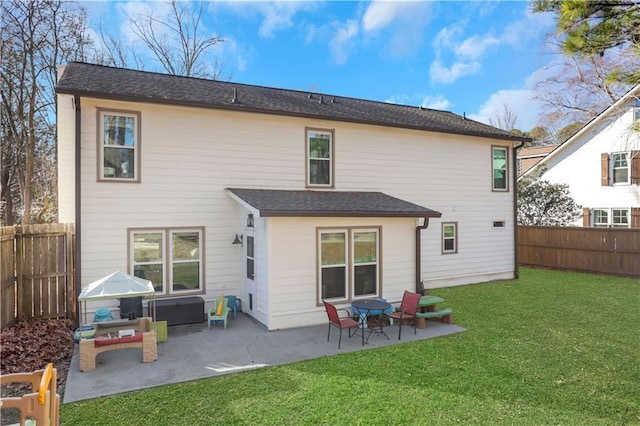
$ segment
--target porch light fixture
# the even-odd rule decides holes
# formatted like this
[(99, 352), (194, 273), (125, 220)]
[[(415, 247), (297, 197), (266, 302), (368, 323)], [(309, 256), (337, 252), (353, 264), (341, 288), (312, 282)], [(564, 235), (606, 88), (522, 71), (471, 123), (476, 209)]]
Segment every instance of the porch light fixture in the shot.
[(242, 245), (243, 243), (243, 235), (235, 234), (235, 238), (233, 242), (232, 241), (232, 245)]
[(247, 227), (254, 227), (254, 218), (253, 214), (248, 214), (247, 219)]

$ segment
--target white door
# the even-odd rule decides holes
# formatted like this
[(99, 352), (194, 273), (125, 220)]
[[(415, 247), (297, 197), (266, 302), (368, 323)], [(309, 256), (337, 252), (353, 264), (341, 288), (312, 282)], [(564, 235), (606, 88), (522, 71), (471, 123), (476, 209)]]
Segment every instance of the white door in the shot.
[(257, 288), (255, 281), (255, 246), (254, 233), (253, 229), (248, 229), (245, 233), (244, 237), (243, 252), (243, 261), (244, 287), (244, 291), (242, 307), (242, 311), (256, 318), (257, 318), (258, 295)]

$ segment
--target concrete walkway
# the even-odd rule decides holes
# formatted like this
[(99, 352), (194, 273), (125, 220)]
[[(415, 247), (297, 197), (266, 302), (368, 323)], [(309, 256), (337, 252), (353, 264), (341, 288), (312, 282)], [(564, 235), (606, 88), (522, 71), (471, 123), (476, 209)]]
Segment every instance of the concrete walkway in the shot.
[(331, 340), (327, 342), (327, 325), (275, 331), (267, 331), (246, 314), (238, 313), (238, 319), (229, 318), (226, 331), (220, 325), (214, 326), (209, 330), (206, 323), (168, 327), (168, 340), (158, 344), (158, 360), (151, 363), (143, 363), (140, 349), (122, 349), (99, 354), (96, 361), (96, 370), (88, 372), (79, 372), (78, 344), (72, 359), (65, 388), (63, 403), (67, 403), (164, 385), (270, 366), (280, 365), (310, 359), (398, 344), (461, 332), (466, 329), (455, 325), (429, 321), (426, 328), (418, 330), (415, 336), (412, 327), (402, 327), (402, 341), (398, 341), (398, 326), (384, 327), (390, 339), (378, 334), (372, 334), (367, 344), (363, 347), (360, 335), (349, 338), (346, 330), (343, 331), (341, 349), (338, 349), (339, 329), (331, 329)]

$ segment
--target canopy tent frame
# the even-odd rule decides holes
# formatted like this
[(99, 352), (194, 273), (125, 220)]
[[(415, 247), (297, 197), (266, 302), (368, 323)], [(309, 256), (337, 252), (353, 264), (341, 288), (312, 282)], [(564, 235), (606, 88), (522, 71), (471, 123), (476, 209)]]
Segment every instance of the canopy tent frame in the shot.
[(91, 301), (151, 296), (151, 302), (149, 305), (149, 314), (154, 322), (156, 315), (155, 290), (151, 281), (123, 273), (119, 271), (91, 283), (84, 287), (77, 300), (81, 303), (81, 312), (84, 317), (84, 324), (87, 324), (87, 309), (86, 305), (87, 301)]

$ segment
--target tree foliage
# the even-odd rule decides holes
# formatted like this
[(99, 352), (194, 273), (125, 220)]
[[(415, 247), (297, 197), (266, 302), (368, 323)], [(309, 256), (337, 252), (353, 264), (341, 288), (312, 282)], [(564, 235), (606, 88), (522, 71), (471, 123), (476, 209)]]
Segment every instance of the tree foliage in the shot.
[(517, 212), (518, 222), (520, 225), (539, 226), (568, 226), (573, 224), (580, 217), (580, 213), (581, 206), (576, 203), (571, 196), (569, 190), (569, 186), (565, 184), (557, 184), (537, 178), (525, 178), (519, 180), (517, 186), (517, 195), (518, 201)]
[[(554, 12), (557, 16), (557, 30), (564, 35), (562, 42), (563, 51), (569, 55), (576, 54), (587, 57), (596, 55), (603, 56), (608, 52), (616, 50), (630, 48), (636, 56), (640, 56), (640, 2), (632, 0), (602, 0), (596, 1), (574, 0), (536, 0), (533, 4), (534, 11), (545, 12)], [(633, 84), (640, 82), (640, 70), (636, 69), (623, 72), (619, 70), (611, 72), (610, 77)]]

